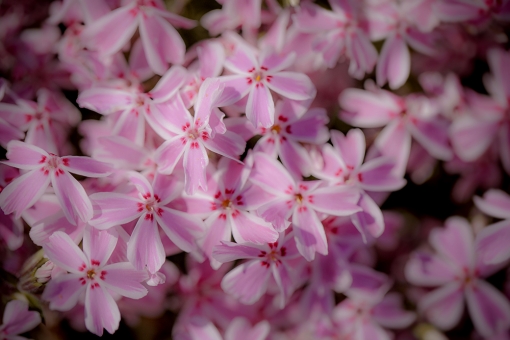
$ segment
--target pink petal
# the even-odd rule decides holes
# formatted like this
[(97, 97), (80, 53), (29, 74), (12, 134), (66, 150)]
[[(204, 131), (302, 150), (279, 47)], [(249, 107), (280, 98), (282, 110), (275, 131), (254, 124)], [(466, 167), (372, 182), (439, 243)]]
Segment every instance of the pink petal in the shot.
[(151, 273), (156, 273), (161, 267), (165, 261), (165, 253), (158, 230), (157, 223), (151, 218), (149, 214), (147, 214), (139, 219), (128, 243), (127, 256), (129, 260), (137, 270), (144, 270), (145, 268)]
[(187, 75), (186, 69), (178, 65), (174, 65), (169, 69), (164, 74), (153, 89), (150, 91), (149, 96), (157, 102), (163, 102), (168, 100), (175, 95), (181, 86), (184, 82)]
[(408, 125), (408, 128), (414, 138), (432, 155), (436, 158), (442, 160), (450, 160), (453, 155), (452, 151), (449, 145), (449, 139), (447, 133), (447, 124), (439, 119), (436, 118), (428, 121), (420, 120), (413, 121), (413, 123)]
[(331, 131), (331, 140), (333, 144), (340, 152), (341, 157), (345, 164), (350, 166), (354, 169), (359, 167), (362, 163), (365, 155), (365, 137), (363, 133), (360, 129), (351, 129), (345, 136), (340, 132), (335, 130)]
[(17, 337), (9, 336), (12, 335), (22, 334), (36, 327), (42, 321), (39, 312), (35, 311), (29, 311), (27, 302), (19, 300), (11, 300), (5, 307), (3, 319), (2, 332), (8, 337), (5, 339), (11, 339), (16, 340)]
[(56, 171), (51, 173), (51, 182), (56, 195), (62, 207), (62, 209), (69, 222), (77, 224), (79, 219), (80, 220), (87, 223), (93, 216), (93, 209), (89, 198), (81, 184), (70, 174), (66, 170), (61, 173)]
[(272, 273), (275, 280), (280, 291), (280, 295), (278, 300), (278, 305), (280, 309), (283, 309), (291, 296), (294, 289), (294, 284), (290, 276), (289, 271), (285, 264), (281, 263), (282, 264), (275, 264), (271, 266)]
[(291, 52), (290, 54), (284, 55), (275, 53), (271, 51), (265, 50), (261, 57), (262, 62), (261, 63), (261, 67), (264, 67), (268, 69), (268, 73), (272, 74), (288, 68), (292, 66), (296, 58), (295, 52)]
[(444, 286), (429, 293), (420, 300), (418, 307), (433, 324), (442, 330), (448, 330), (453, 328), (460, 320), (464, 310), (464, 296), (463, 291), (458, 282), (452, 282)]
[(447, 262), (435, 255), (421, 252), (417, 252), (411, 256), (406, 265), (405, 270), (406, 279), (413, 284), (423, 286), (432, 287), (446, 284), (453, 281), (457, 274), (456, 268), (453, 267)]
[(237, 73), (249, 75), (250, 69), (257, 68), (258, 64), (257, 60), (256, 60), (252, 50), (243, 44), (237, 44), (234, 53), (225, 60), (224, 67), (233, 73)]
[(350, 113), (349, 118), (342, 114), (343, 119), (348, 118), (347, 122), (353, 125), (366, 128), (379, 127), (387, 124), (402, 110), (394, 97), (383, 92), (378, 94), (363, 90), (350, 88), (343, 91), (338, 99), (343, 109)]
[(235, 268), (227, 274), (224, 277), (221, 283), (223, 290), (237, 299), (242, 303), (250, 305), (259, 300), (266, 291), (271, 272), (261, 261), (255, 260), (246, 263)]
[(379, 238), (384, 231), (385, 225), (384, 220), (381, 209), (379, 207), (369, 195), (363, 193), (358, 203), (359, 207), (364, 211), (358, 212), (351, 217), (353, 223), (361, 234), (364, 242), (367, 242), (366, 234), (370, 234), (372, 237)]
[(396, 89), (402, 86), (406, 81), (410, 73), (410, 53), (405, 42), (399, 34), (393, 35), (387, 38), (384, 44), (378, 61), (376, 70), (377, 84), (382, 87), (387, 80), (391, 89)]
[(474, 247), (473, 232), (470, 225), (464, 218), (458, 217), (450, 217), (445, 223), (445, 228), (437, 228), (432, 230), (430, 234), (430, 243), (436, 250), (439, 253), (455, 265), (459, 266), (459, 268), (472, 268), (474, 264)]
[(14, 217), (19, 218), (23, 212), (34, 204), (43, 194), (47, 188), (50, 182), (50, 176), (46, 174), (41, 170), (33, 170), (17, 178), (13, 181), (0, 192), (0, 207), (6, 215), (13, 213), (15, 213)]
[(140, 22), (139, 30), (148, 63), (152, 70), (157, 74), (162, 75), (167, 71), (169, 62), (175, 64), (180, 64), (184, 61), (185, 46), (184, 42), (179, 34), (172, 25), (165, 20), (157, 16), (153, 16), (148, 18), (143, 18)]
[(466, 301), (469, 313), (476, 329), (479, 334), (487, 338), (506, 330), (510, 327), (510, 305), (507, 298), (500, 292), (491, 285), (482, 280), (477, 280), (466, 289)]
[(317, 5), (306, 2), (297, 8), (297, 10), (293, 17), (294, 22), (296, 23), (301, 31), (309, 33), (312, 32), (318, 32), (329, 31), (338, 28), (338, 24), (341, 24), (343, 19), (339, 14), (329, 10), (327, 10)]
[(51, 310), (67, 311), (74, 308), (85, 291), (86, 286), (79, 280), (84, 276), (81, 272), (80, 274), (64, 274), (50, 280), (47, 285), (42, 295), (43, 300), (49, 301), (49, 306)]
[(244, 97), (250, 92), (252, 87), (251, 83), (245, 75), (232, 75), (226, 76), (219, 77), (220, 82), (224, 84), (224, 89), (221, 96), (217, 100), (216, 106), (220, 107), (227, 106), (234, 104)]
[(303, 205), (295, 209), (292, 220), (292, 224), (296, 239), (296, 245), (301, 255), (308, 261), (312, 261), (315, 257), (315, 253), (317, 252), (324, 255), (328, 255), (328, 248), (327, 241), (324, 229), (315, 212), (309, 207)]
[(33, 224), (30, 230), (30, 237), (35, 244), (42, 246), (47, 243), (49, 238), (53, 233), (57, 231), (61, 231), (70, 236), (73, 241), (77, 243), (81, 240), (85, 226), (83, 223), (78, 223), (78, 226), (75, 225), (69, 222), (61, 211), (37, 221), (37, 223)]
[(266, 221), (272, 223), (277, 231), (280, 232), (284, 231), (289, 226), (290, 222), (288, 221), (292, 213), (292, 209), (289, 206), (289, 198), (282, 198), (280, 199), (272, 200), (268, 203), (263, 205), (257, 209), (257, 214), (262, 217)]
[[(293, 179), (279, 162), (262, 153), (256, 153), (254, 156), (254, 168), (250, 178), (253, 183), (259, 186), (266, 191), (277, 196), (287, 196), (292, 194), (295, 186), (296, 185)], [(289, 189), (292, 192), (286, 193)], [(271, 173), (271, 177), (267, 175)]]
[(156, 7), (152, 7), (151, 9), (155, 15), (157, 15), (164, 18), (174, 26), (179, 28), (190, 29), (194, 28), (196, 25), (196, 21), (181, 16), (168, 11), (169, 10), (154, 8)]
[(137, 29), (138, 23), (137, 17), (131, 13), (133, 6), (124, 6), (113, 11), (91, 24), (87, 25), (81, 36), (85, 44), (97, 50), (102, 54), (107, 55), (111, 55), (117, 52), (125, 45), (126, 45)]
[(510, 61), (510, 53), (498, 48), (492, 48), (487, 53), (487, 60), (493, 75), (496, 81), (502, 88), (503, 93), (508, 97), (510, 94), (510, 82), (508, 78), (510, 74), (510, 68), (507, 66)]
[(493, 141), (498, 129), (497, 121), (485, 121), (467, 116), (463, 116), (453, 120), (450, 130), (450, 136), (455, 152), (462, 160), (469, 161), (475, 160), (485, 152)]
[(213, 323), (204, 318), (199, 316), (195, 316), (190, 320), (186, 326), (187, 335), (190, 337), (190, 340), (224, 340), (216, 327), (215, 327)]
[(127, 178), (128, 176), (129, 181), (135, 186), (139, 193), (143, 195), (144, 196), (153, 196), (154, 192), (153, 193), (153, 188), (152, 186), (147, 179), (147, 178), (140, 173), (132, 171), (130, 172), (129, 172)]
[(25, 133), (10, 124), (4, 120), (5, 119), (0, 118), (0, 144), (2, 147), (7, 149), (7, 145), (10, 141), (23, 139), (25, 137)]
[(262, 248), (249, 244), (240, 244), (232, 242), (224, 241), (218, 245), (214, 247), (213, 258), (222, 263), (230, 262), (241, 259), (254, 259), (258, 258), (261, 253)]
[(61, 158), (63, 163), (63, 168), (70, 172), (80, 175), (88, 177), (104, 177), (109, 175), (113, 171), (113, 167), (111, 164), (95, 160), (89, 157), (73, 156), (66, 156)]
[(184, 155), (183, 166), (185, 170), (185, 187), (186, 193), (190, 195), (194, 193), (199, 187), (207, 191), (206, 168), (209, 162), (209, 158), (203, 145), (201, 142), (188, 142)]
[(308, 76), (304, 74), (292, 72), (279, 72), (271, 75), (271, 78), (266, 80), (267, 81), (266, 85), (271, 89), (284, 97), (294, 100), (306, 100), (315, 97), (316, 91), (315, 87)]
[(193, 123), (193, 118), (184, 104), (180, 95), (176, 95), (169, 100), (163, 103), (159, 103), (152, 106), (155, 109), (149, 114), (148, 112), (145, 116), (147, 120), (151, 125), (155, 131), (166, 139), (173, 137), (173, 135), (181, 135), (188, 125)]
[(272, 96), (267, 86), (260, 82), (255, 84), (251, 89), (248, 98), (246, 109), (246, 115), (249, 121), (256, 127), (262, 126), (267, 128), (272, 126), (274, 123), (274, 118), (275, 108)]
[(110, 264), (102, 268), (102, 276), (103, 274), (102, 284), (109, 289), (123, 296), (133, 299), (139, 299), (147, 295), (148, 291), (140, 282), (145, 281), (148, 277), (147, 273), (144, 271), (135, 270), (133, 266), (129, 263), (125, 262), (123, 263), (118, 263)]
[(140, 200), (118, 193), (97, 193), (90, 196), (93, 205), (94, 217), (88, 222), (92, 225), (99, 229), (107, 229), (117, 225), (125, 224), (137, 218), (141, 213), (138, 208)]
[(163, 175), (158, 173), (155, 174), (152, 186), (153, 186), (154, 190), (154, 196), (158, 196), (160, 200), (159, 204), (163, 206), (174, 200), (181, 196), (182, 192), (182, 183), (179, 179), (174, 176)]
[(44, 245), (44, 251), (46, 256), (59, 267), (75, 274), (82, 274), (81, 272), (89, 262), (83, 253), (68, 235), (60, 231), (56, 231), (53, 235), (49, 237), (49, 242)]
[(162, 144), (157, 150), (154, 157), (155, 162), (158, 164), (158, 171), (163, 174), (169, 174), (173, 172), (175, 167), (182, 156), (186, 148), (185, 141), (181, 140), (185, 137), (180, 136), (176, 136)]
[(104, 114), (112, 114), (112, 113), (124, 110), (133, 105), (134, 98), (133, 94), (125, 90), (105, 88), (95, 87), (81, 91), (77, 101), (80, 107), (85, 108)]
[(370, 191), (395, 191), (404, 187), (406, 183), (406, 180), (400, 177), (396, 176), (392, 173), (394, 168), (395, 164), (391, 159), (384, 157), (380, 157), (371, 160), (362, 165), (357, 175), (360, 186), (365, 190)]
[(475, 205), (482, 211), (488, 215), (503, 219), (510, 219), (510, 196), (506, 193), (501, 190), (497, 189), (490, 189), (484, 194), (483, 198), (477, 197), (473, 198)]
[(221, 265), (221, 263), (213, 257), (213, 249), (221, 244), (221, 241), (229, 241), (231, 237), (231, 230), (230, 221), (227, 221), (225, 214), (219, 211), (217, 211), (212, 214), (205, 220), (205, 224), (206, 234), (200, 242), (202, 251), (207, 255), (210, 260), (211, 265), (214, 269), (218, 269)]
[(195, 248), (195, 242), (202, 233), (205, 228), (201, 219), (195, 216), (191, 216), (187, 213), (182, 212), (164, 207), (163, 207), (160, 215), (155, 215), (156, 219), (163, 230), (176, 246), (184, 251), (189, 252), (193, 251)]
[(314, 144), (324, 144), (329, 138), (329, 132), (326, 125), (329, 121), (326, 110), (319, 108), (312, 108), (305, 113), (300, 119), (289, 124), (290, 136), (295, 139), (301, 142), (306, 142)]
[(114, 230), (108, 231), (103, 230), (99, 230), (95, 228), (88, 227), (85, 231), (83, 237), (83, 251), (90, 261), (90, 263), (98, 263), (100, 267), (104, 266), (110, 257), (114, 250), (117, 243), (118, 235)]
[(244, 152), (246, 144), (244, 140), (239, 136), (229, 131), (228, 131), (223, 134), (217, 134), (212, 138), (205, 141), (204, 142), (205, 147), (210, 150), (216, 153), (234, 160), (238, 160), (238, 157)]
[(510, 124), (507, 122), (505, 122), (499, 131), (499, 138), (500, 156), (501, 162), (507, 174), (510, 173)]
[(212, 77), (216, 77), (220, 75), (222, 70), (225, 57), (225, 51), (223, 46), (219, 42), (213, 41), (206, 41), (197, 48), (197, 54), (199, 59), (200, 65), (200, 76), (205, 78)]
[(477, 268), (481, 271), (489, 270), (492, 271), (491, 265), (504, 264), (505, 261), (510, 258), (510, 249), (508, 246), (508, 241), (510, 238), (510, 221), (506, 220), (488, 226), (483, 229), (477, 234), (475, 246), (478, 264)]
[(377, 51), (374, 45), (363, 31), (358, 29), (359, 30), (354, 30), (347, 34), (346, 45), (347, 54), (351, 60), (348, 71), (350, 75), (359, 80), (363, 79), (365, 73), (371, 73), (377, 61), (378, 57)]
[(377, 323), (386, 328), (403, 329), (411, 325), (416, 318), (415, 313), (404, 310), (403, 305), (402, 296), (397, 293), (388, 293), (379, 304), (372, 309), (372, 316)]
[(11, 141), (7, 147), (7, 151), (6, 157), (10, 160), (2, 162), (7, 165), (21, 169), (28, 170), (33, 170), (41, 167), (41, 166), (48, 157), (48, 153), (42, 149), (33, 145), (18, 141)]
[[(303, 175), (305, 178), (311, 174), (311, 166), (312, 162), (305, 148), (300, 144), (290, 140), (286, 140), (281, 142), (280, 147), (280, 151), (279, 155), (282, 162), (285, 166), (289, 173), (293, 175), (297, 179), (301, 179)], [(259, 144), (260, 140), (256, 143)]]
[(138, 169), (147, 157), (145, 149), (133, 142), (121, 136), (108, 136), (106, 137), (101, 137), (97, 139), (98, 146), (93, 152), (93, 157), (99, 160), (108, 161), (115, 165), (117, 168)]
[(85, 323), (88, 330), (93, 333), (101, 337), (103, 333), (103, 328), (107, 330), (112, 335), (118, 328), (120, 321), (120, 313), (117, 305), (110, 294), (101, 285), (97, 286), (89, 285), (87, 288), (85, 300)]
[(395, 162), (395, 166), (393, 172), (394, 175), (403, 177), (409, 157), (411, 144), (411, 136), (401, 121), (396, 120), (384, 128), (377, 137), (374, 143), (375, 148), (381, 155), (389, 157)]
[(342, 186), (323, 187), (315, 190), (309, 197), (309, 205), (315, 210), (325, 213), (337, 216), (348, 216), (361, 210), (357, 204), (360, 196), (359, 190), (354, 187), (342, 185)]
[(271, 224), (266, 222), (261, 218), (244, 211), (236, 211), (231, 213), (228, 217), (232, 227), (232, 233), (235, 240), (239, 243), (249, 242), (257, 244), (274, 243), (278, 238), (278, 234)]
[(238, 339), (249, 340), (265, 340), (269, 334), (270, 330), (270, 326), (269, 322), (265, 320), (258, 323), (252, 327), (248, 320), (242, 317), (236, 317), (229, 325), (229, 326), (225, 332), (225, 340), (234, 340)]
[(225, 84), (221, 82), (218, 78), (211, 78), (204, 80), (200, 87), (194, 107), (195, 112), (194, 117), (194, 123), (197, 128), (204, 126), (208, 123), (212, 111), (215, 106), (218, 99), (221, 95), (224, 89)]

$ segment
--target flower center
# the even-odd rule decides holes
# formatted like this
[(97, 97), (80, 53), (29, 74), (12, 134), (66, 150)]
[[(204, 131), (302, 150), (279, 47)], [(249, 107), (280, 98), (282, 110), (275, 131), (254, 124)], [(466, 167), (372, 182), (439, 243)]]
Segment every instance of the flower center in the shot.
[(94, 270), (92, 269), (91, 269), (87, 271), (87, 278), (90, 279), (94, 279), (94, 278), (96, 274)]
[(279, 134), (281, 131), (281, 127), (278, 125), (273, 125), (275, 126), (271, 127), (271, 131), (276, 134)]
[(302, 203), (303, 199), (303, 197), (301, 193), (297, 193), (296, 195), (295, 193), (295, 198), (298, 203)]
[(224, 209), (228, 209), (232, 207), (232, 203), (229, 199), (225, 199), (221, 204), (222, 208)]

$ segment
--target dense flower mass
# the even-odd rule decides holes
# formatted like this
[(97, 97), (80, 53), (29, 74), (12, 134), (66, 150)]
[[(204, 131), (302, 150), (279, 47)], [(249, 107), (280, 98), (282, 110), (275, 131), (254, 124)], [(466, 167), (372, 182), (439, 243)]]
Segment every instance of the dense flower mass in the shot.
[(0, 339), (75, 338), (82, 330), (101, 336), (105, 331), (119, 338), (204, 340), (325, 339), (383, 340), (394, 339), (510, 339), (510, 0), (24, 0), (0, 0), (0, 329)]

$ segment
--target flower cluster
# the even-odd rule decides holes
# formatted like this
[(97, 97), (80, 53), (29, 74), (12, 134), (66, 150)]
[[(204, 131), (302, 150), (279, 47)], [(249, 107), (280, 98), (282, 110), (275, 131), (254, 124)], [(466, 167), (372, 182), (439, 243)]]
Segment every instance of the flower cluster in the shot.
[[(510, 174), (510, 51), (504, 50), (509, 38), (510, 0), (331, 0), (327, 1), (225, 0), (219, 1), (107, 0), (5, 1), (0, 3), (0, 146), (3, 150), (0, 168), (0, 295), (5, 303), (0, 339), (21, 339), (18, 334), (38, 337), (43, 332), (57, 332), (63, 318), (77, 331), (86, 330), (100, 336), (128, 326), (157, 338), (157, 330), (176, 339), (354, 339), (358, 340), (471, 338), (476, 339), (506, 339), (510, 337), (510, 281), (506, 282), (510, 259), (510, 197), (504, 190)], [(213, 7), (198, 16), (205, 3)]]

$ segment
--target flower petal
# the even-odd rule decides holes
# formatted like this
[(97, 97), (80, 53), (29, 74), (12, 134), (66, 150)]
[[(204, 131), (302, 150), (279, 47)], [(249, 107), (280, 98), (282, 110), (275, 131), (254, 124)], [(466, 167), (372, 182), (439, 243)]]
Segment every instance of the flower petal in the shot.
[(376, 68), (377, 84), (381, 87), (385, 84), (387, 80), (391, 89), (396, 89), (402, 86), (406, 81), (410, 73), (410, 53), (405, 42), (401, 36), (397, 34), (398, 35), (392, 35), (387, 38), (382, 48), (380, 56)]
[(463, 291), (458, 282), (452, 282), (431, 292), (424, 296), (420, 301), (418, 307), (433, 324), (442, 330), (448, 330), (453, 328), (460, 321), (464, 308), (464, 296)]
[(169, 174), (173, 172), (175, 167), (182, 156), (186, 148), (186, 142), (183, 136), (176, 136), (162, 144), (157, 150), (154, 157), (155, 162), (158, 164), (158, 171), (163, 174)]
[(49, 156), (47, 152), (40, 148), (39, 147), (22, 142), (18, 141), (11, 141), (7, 146), (7, 150), (8, 150), (6, 155), (9, 161), (3, 161), (4, 164), (21, 169), (28, 170), (33, 170), (41, 167), (41, 166), (47, 158)]
[(157, 272), (161, 267), (165, 261), (165, 253), (158, 230), (157, 224), (149, 213), (139, 219), (128, 243), (127, 256), (129, 260), (137, 270), (143, 270), (146, 268), (152, 274)]
[(274, 118), (275, 108), (272, 96), (267, 86), (260, 82), (252, 87), (248, 97), (246, 108), (246, 115), (249, 121), (256, 127), (262, 126), (266, 128), (271, 127), (274, 123)]
[(99, 229), (106, 229), (132, 221), (138, 217), (141, 213), (139, 210), (139, 206), (140, 200), (118, 193), (97, 193), (90, 196), (93, 205), (94, 217), (88, 222), (93, 226)]
[(309, 207), (302, 205), (295, 210), (292, 219), (292, 224), (296, 240), (296, 245), (301, 255), (308, 261), (312, 261), (315, 257), (315, 253), (317, 252), (324, 255), (328, 255), (328, 245), (323, 225), (319, 220), (315, 212)]
[(83, 293), (85, 292), (86, 286), (80, 278), (83, 278), (84, 274), (80, 273), (81, 274), (64, 274), (50, 280), (46, 286), (41, 298), (49, 302), (50, 310), (67, 311), (73, 308), (78, 302)]
[(187, 194), (192, 195), (199, 187), (206, 191), (207, 189), (206, 168), (209, 162), (209, 158), (203, 144), (200, 142), (192, 141), (194, 142), (188, 142), (184, 155), (183, 165), (185, 172), (185, 189)]
[(315, 97), (316, 91), (315, 87), (309, 77), (305, 74), (293, 72), (279, 72), (271, 75), (271, 78), (265, 80), (268, 87), (282, 96), (294, 100), (306, 100)]
[(195, 216), (191, 216), (190, 214), (175, 210), (163, 207), (160, 215), (156, 214), (156, 219), (163, 230), (172, 241), (181, 249), (187, 252), (192, 252), (195, 248), (195, 242), (205, 228), (201, 219)]
[(103, 328), (107, 330), (111, 335), (118, 329), (120, 321), (120, 313), (117, 305), (110, 294), (100, 285), (95, 286), (91, 284), (87, 288), (85, 300), (85, 323), (88, 330), (93, 333), (101, 337), (103, 333)]
[(98, 161), (89, 157), (75, 156), (66, 156), (61, 158), (63, 163), (63, 168), (70, 172), (80, 175), (88, 177), (105, 177), (109, 175), (114, 169), (112, 165), (108, 163), (104, 162)]
[(51, 173), (51, 181), (56, 195), (59, 200), (63, 211), (69, 222), (77, 224), (79, 219), (80, 220), (87, 223), (93, 216), (93, 209), (89, 198), (81, 184), (70, 174), (66, 171), (58, 172), (58, 170)]
[(261, 218), (247, 212), (237, 210), (228, 215), (228, 219), (231, 225), (233, 237), (239, 243), (249, 242), (257, 244), (274, 243), (278, 238), (278, 234), (271, 223), (266, 222)]
[(108, 260), (113, 252), (117, 243), (118, 237), (117, 233), (113, 230), (108, 231), (104, 230), (99, 230), (95, 228), (87, 227), (84, 233), (83, 240), (83, 251), (89, 259), (91, 263), (101, 267), (105, 265)]
[(86, 268), (89, 264), (89, 262), (82, 251), (73, 241), (69, 236), (61, 231), (57, 231), (53, 235), (49, 237), (49, 242), (44, 245), (44, 251), (46, 256), (59, 267), (73, 273), (78, 274)]
[(269, 268), (264, 265), (262, 261), (254, 260), (255, 261), (250, 261), (235, 268), (224, 276), (221, 285), (224, 291), (238, 299), (242, 303), (250, 305), (259, 300), (266, 291), (271, 272)]
[(187, 75), (186, 69), (178, 65), (174, 65), (169, 69), (164, 74), (153, 89), (150, 91), (149, 96), (157, 102), (163, 102), (168, 100), (176, 94), (181, 86), (184, 82)]
[(148, 291), (140, 282), (147, 280), (148, 276), (146, 272), (137, 270), (133, 267), (131, 263), (124, 262), (122, 263), (118, 263), (110, 264), (102, 268), (102, 285), (115, 292), (123, 296), (133, 299), (139, 299), (147, 295)]
[(16, 339), (15, 335), (24, 333), (36, 327), (42, 321), (39, 312), (35, 311), (29, 311), (27, 302), (19, 300), (13, 300), (6, 304), (3, 319), (2, 332), (7, 336), (6, 339)]

